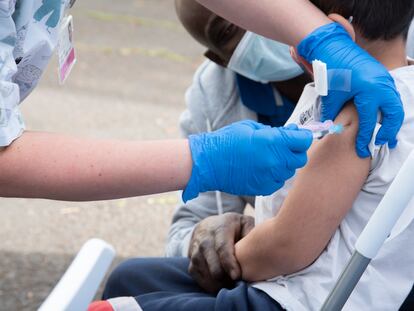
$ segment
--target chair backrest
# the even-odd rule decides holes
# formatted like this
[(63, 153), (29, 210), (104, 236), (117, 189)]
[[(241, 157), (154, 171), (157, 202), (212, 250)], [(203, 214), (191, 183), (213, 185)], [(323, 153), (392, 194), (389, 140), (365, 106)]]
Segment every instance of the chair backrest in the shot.
[(91, 239), (85, 243), (67, 270), (53, 290), (38, 310), (41, 311), (83, 311), (87, 310), (88, 306), (92, 301), (115, 256), (115, 252), (113, 247), (104, 241), (97, 239)]

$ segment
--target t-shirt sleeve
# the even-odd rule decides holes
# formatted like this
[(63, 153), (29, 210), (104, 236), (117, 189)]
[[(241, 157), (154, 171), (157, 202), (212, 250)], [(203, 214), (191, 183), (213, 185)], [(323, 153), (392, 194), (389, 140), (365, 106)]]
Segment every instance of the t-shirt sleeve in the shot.
[[(10, 144), (23, 133), (25, 127), (19, 107), (20, 99), (19, 90), (19, 86), (13, 82), (13, 78), (17, 72), (17, 67), (14, 58), (13, 53), (16, 42), (16, 29), (15, 24), (12, 18), (13, 8), (10, 7), (0, 6), (0, 147), (8, 146)], [(13, 1), (5, 1), (9, 3)]]

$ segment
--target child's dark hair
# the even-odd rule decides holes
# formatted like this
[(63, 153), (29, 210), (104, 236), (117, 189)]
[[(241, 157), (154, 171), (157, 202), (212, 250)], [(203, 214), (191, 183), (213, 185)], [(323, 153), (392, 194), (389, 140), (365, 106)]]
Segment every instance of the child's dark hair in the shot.
[(310, 0), (326, 14), (333, 13), (337, 13), (347, 18), (353, 16), (353, 23), (364, 38), (371, 40), (391, 40), (401, 35), (407, 37), (411, 22), (414, 17), (414, 0)]

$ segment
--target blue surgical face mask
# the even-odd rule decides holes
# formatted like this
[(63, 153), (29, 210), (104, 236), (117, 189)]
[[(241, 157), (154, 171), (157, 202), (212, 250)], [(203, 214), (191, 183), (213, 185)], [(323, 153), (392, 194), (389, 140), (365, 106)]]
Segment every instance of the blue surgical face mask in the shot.
[(227, 68), (245, 77), (258, 82), (266, 83), (276, 81), (285, 81), (300, 75), (303, 71), (298, 64), (295, 63), (291, 57), (289, 47), (279, 42), (272, 40), (266, 38), (251, 32), (246, 33), (235, 50), (228, 64)]

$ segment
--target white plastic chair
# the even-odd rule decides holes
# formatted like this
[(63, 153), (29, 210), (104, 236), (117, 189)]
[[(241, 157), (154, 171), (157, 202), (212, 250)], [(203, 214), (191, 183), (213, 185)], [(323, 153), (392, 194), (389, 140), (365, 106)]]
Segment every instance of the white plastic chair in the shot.
[(114, 248), (103, 240), (95, 239), (91, 239), (85, 243), (67, 270), (53, 290), (37, 311), (86, 311), (93, 299), (115, 256)]

